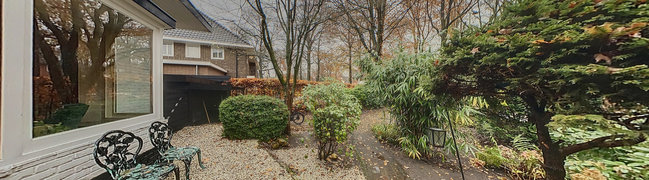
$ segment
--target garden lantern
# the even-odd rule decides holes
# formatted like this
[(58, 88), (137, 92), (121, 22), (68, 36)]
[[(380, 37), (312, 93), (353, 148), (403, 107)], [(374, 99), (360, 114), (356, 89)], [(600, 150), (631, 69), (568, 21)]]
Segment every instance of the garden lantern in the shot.
[(431, 144), (435, 147), (444, 147), (446, 138), (446, 131), (442, 129), (429, 127), (428, 136), (429, 139)]

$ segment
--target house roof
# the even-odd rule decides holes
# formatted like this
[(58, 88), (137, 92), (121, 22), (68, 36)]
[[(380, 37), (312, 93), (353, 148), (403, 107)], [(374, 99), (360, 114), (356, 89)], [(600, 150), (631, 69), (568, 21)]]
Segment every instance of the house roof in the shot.
[(211, 28), (211, 26), (205, 18), (193, 4), (188, 0), (134, 0), (137, 1), (151, 1), (154, 3), (176, 20), (176, 24), (175, 28), (179, 28), (200, 31), (209, 31)]
[(199, 31), (179, 28), (166, 30), (164, 32), (164, 39), (183, 41), (195, 42), (219, 45), (229, 47), (249, 48), (253, 48), (250, 44), (245, 41), (240, 37), (216, 21), (205, 14), (201, 12), (202, 16), (206, 18), (208, 22), (211, 26), (210, 32)]
[(171, 28), (175, 28), (176, 24), (176, 20), (172, 17), (166, 12), (157, 5), (149, 0), (134, 0), (132, 1), (139, 5), (148, 11), (166, 24)]

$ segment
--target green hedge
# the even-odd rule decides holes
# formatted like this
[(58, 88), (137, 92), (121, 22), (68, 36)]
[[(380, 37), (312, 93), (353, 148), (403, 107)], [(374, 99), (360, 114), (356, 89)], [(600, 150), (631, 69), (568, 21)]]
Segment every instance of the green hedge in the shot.
[(219, 117), (223, 125), (223, 136), (232, 139), (257, 139), (266, 140), (278, 137), (282, 135), (288, 123), (289, 112), (287, 107), (284, 102), (279, 99), (268, 96), (242, 95), (244, 96), (237, 96), (229, 97), (220, 104), (219, 111)]

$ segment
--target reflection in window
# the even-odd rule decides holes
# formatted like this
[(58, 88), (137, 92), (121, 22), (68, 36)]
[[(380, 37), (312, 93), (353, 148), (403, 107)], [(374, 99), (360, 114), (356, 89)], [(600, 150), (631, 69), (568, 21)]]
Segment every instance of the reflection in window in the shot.
[(36, 137), (59, 132), (152, 113), (151, 96), (151, 48), (152, 30), (132, 19), (94, 0), (34, 0), (33, 67), (33, 136)]

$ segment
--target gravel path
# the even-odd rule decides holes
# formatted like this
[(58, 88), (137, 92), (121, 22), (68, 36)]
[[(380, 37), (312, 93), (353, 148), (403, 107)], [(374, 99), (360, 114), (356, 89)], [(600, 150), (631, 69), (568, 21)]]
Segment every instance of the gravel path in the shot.
[[(177, 147), (190, 146), (196, 146), (200, 148), (202, 152), (202, 158), (207, 168), (201, 169), (196, 158), (192, 163), (190, 178), (195, 179), (276, 179), (280, 180), (285, 179), (347, 179), (360, 180), (365, 179), (359, 169), (355, 166), (347, 168), (332, 167), (317, 159), (317, 150), (312, 146), (297, 146), (284, 149), (274, 150), (269, 150), (261, 148), (256, 140), (229, 140), (221, 137), (222, 129), (221, 124), (206, 124), (204, 125), (186, 127), (174, 134), (172, 144)], [(181, 161), (175, 163), (180, 167), (181, 175), (181, 179), (184, 179), (184, 166)], [(308, 129), (308, 123), (305, 123), (303, 129)], [(294, 134), (308, 134), (303, 131)], [(173, 175), (167, 179), (174, 179)], [(292, 172), (287, 171), (289, 168)]]
[(326, 165), (317, 159), (317, 150), (314, 148), (297, 147), (293, 148), (276, 150), (272, 152), (278, 157), (278, 159), (290, 167), (295, 173), (294, 178), (299, 179), (329, 179), (354, 180), (365, 179), (361, 171), (355, 166), (350, 168), (332, 167)]
[[(205, 125), (185, 127), (174, 135), (172, 142), (175, 147), (196, 146), (200, 148), (202, 152), (202, 159), (207, 169), (202, 169), (198, 166), (198, 162), (196, 156), (192, 164), (190, 175), (190, 179), (222, 179), (226, 180), (239, 179), (291, 179), (290, 174), (275, 161), (265, 150), (257, 148), (258, 145), (257, 140), (229, 140), (221, 137), (222, 127), (220, 124), (205, 124)], [(181, 179), (184, 179), (184, 175), (185, 169), (181, 162), (175, 162), (179, 165), (181, 173)], [(174, 179), (172, 176), (167, 179)]]
[[(450, 164), (442, 164), (438, 163), (432, 164), (423, 160), (418, 160), (410, 158), (402, 151), (398, 148), (380, 143), (374, 136), (371, 131), (371, 126), (375, 124), (384, 123), (389, 123), (389, 112), (385, 109), (376, 109), (372, 110), (364, 110), (361, 116), (361, 123), (355, 132), (352, 139), (358, 150), (359, 158), (362, 162), (361, 168), (365, 174), (369, 179), (426, 179), (453, 180), (462, 179), (454, 161)], [(464, 167), (464, 172), (467, 180), (501, 179), (500, 175), (483, 171), (472, 167), (467, 163)], [(456, 156), (447, 156), (453, 158)]]

